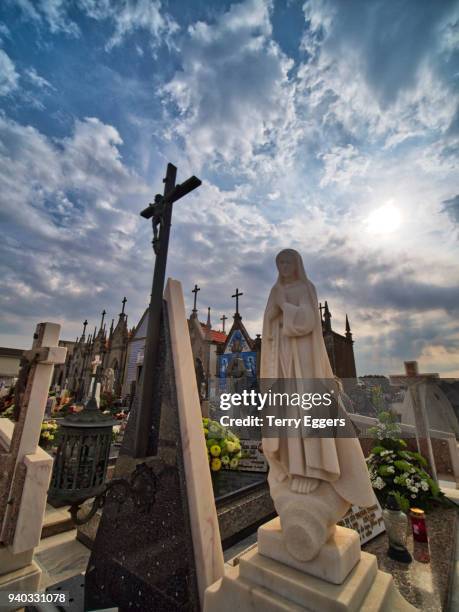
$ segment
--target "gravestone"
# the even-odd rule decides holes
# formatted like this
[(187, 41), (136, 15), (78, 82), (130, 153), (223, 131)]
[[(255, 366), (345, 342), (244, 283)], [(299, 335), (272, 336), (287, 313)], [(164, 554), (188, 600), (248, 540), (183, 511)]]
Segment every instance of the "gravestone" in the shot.
[(0, 419), (0, 591), (11, 591), (38, 590), (41, 570), (33, 560), (33, 550), (39, 544), (46, 503), (46, 498), (53, 460), (47, 453), (38, 446), (54, 364), (64, 363), (67, 348), (58, 346), (60, 326), (53, 323), (40, 323), (36, 329), (32, 349), (24, 353), (24, 363), (18, 383), (18, 393), (16, 397), (18, 417), (15, 423), (5, 418)]
[(156, 455), (136, 459), (134, 444), (139, 407), (135, 403), (131, 413), (109, 493), (107, 497), (86, 574), (85, 593), (85, 608), (91, 610), (116, 606), (121, 610), (199, 610), (205, 589), (223, 574), (223, 559), (206, 449), (201, 424), (200, 406), (180, 282), (169, 280), (166, 289), (160, 329), (158, 368), (149, 375), (158, 377), (153, 405), (160, 413)]

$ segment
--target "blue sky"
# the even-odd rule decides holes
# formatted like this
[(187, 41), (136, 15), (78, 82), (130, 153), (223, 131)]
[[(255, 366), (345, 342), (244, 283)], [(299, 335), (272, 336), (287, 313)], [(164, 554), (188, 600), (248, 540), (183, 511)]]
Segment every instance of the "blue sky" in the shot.
[(421, 370), (459, 376), (459, 207), (458, 155), (459, 2), (335, 0), (284, 1), (250, 0), (239, 2), (132, 0), (5, 0), (0, 6), (0, 257), (1, 345), (28, 347), (36, 321), (61, 321), (64, 339), (76, 337), (85, 318), (96, 325), (103, 307), (115, 318), (125, 294), (130, 323), (135, 325), (147, 302), (152, 274), (151, 226), (137, 215), (160, 189), (168, 160), (178, 166), (178, 181), (196, 173), (204, 184), (175, 207), (168, 273), (182, 281), (190, 308), (193, 284), (200, 284), (199, 303), (203, 319), (210, 304), (214, 323), (235, 310), (230, 296), (237, 285), (244, 293), (240, 309), (251, 333), (261, 332), (261, 318), (269, 289), (275, 278), (274, 255), (283, 247), (298, 248), (321, 299), (329, 301), (334, 329), (343, 331), (346, 311), (352, 324), (359, 373), (400, 372), (405, 359), (419, 359)]

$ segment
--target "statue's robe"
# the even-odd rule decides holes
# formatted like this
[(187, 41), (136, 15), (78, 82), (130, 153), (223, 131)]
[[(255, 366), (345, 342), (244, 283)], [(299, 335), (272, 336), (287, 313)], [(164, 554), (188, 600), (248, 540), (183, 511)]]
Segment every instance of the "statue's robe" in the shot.
[[(301, 379), (335, 379), (329, 361), (324, 342), (316, 292), (314, 286), (306, 277), (300, 255), (296, 254), (300, 279), (291, 285), (283, 285), (279, 280), (272, 288), (265, 311), (263, 326), (261, 364), (261, 379), (298, 379), (298, 391), (301, 391)], [(356, 437), (329, 438), (307, 437), (300, 428), (296, 436), (263, 439), (263, 448), (270, 464), (270, 469), (280, 481), (288, 475), (308, 477), (328, 481), (342, 498), (352, 504), (367, 507), (375, 504), (375, 497), (372, 489), (366, 464), (360, 444)], [(341, 401), (339, 410), (347, 415)], [(302, 416), (307, 413), (301, 408), (297, 408)]]

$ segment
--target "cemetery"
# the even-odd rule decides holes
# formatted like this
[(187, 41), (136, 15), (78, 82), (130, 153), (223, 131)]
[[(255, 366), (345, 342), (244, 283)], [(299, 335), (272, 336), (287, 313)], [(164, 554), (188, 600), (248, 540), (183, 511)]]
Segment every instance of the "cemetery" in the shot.
[(0, 10), (0, 612), (459, 612), (459, 195), (457, 190), (459, 37), (458, 0), (385, 2), (354, 0), (98, 0), (6, 0)]
[[(70, 610), (388, 610), (447, 610), (457, 586), (455, 573), (459, 463), (456, 435), (457, 414), (444, 391), (440, 399), (438, 380), (418, 373), (414, 365), (390, 384), (344, 378), (338, 393), (324, 338), (330, 330), (327, 303), (320, 307), (299, 253), (287, 248), (275, 258), (279, 276), (266, 305), (262, 334), (254, 342), (243, 325), (237, 288), (233, 327), (216, 348), (211, 377), (203, 347), (213, 350), (209, 322), (193, 337), (199, 287), (195, 284), (193, 314), (187, 319), (181, 282), (165, 277), (173, 203), (201, 185), (194, 176), (177, 186), (175, 166), (168, 164), (164, 194), (140, 214), (153, 222), (155, 262), (151, 300), (142, 324), (146, 326), (141, 370), (131, 397), (122, 397), (123, 381), (103, 356), (110, 344), (102, 335), (104, 311), (99, 332), (99, 351), (92, 360), (89, 384), (75, 386), (72, 410), (56, 411), (52, 369), (59, 368), (81, 383), (82, 376), (72, 367), (61, 369), (68, 359), (66, 346), (59, 343), (59, 324), (39, 323), (30, 350), (24, 353), (13, 395), (4, 394), (0, 432), (2, 476), (1, 487), (1, 593), (68, 593)], [(343, 418), (319, 419), (334, 427), (335, 433), (309, 436), (311, 400), (320, 411), (336, 401)], [(278, 395), (270, 389), (286, 390), (296, 417), (279, 418), (262, 412)], [(308, 379), (330, 379), (331, 393), (304, 393)], [(118, 399), (109, 410), (103, 408), (101, 389), (108, 389)], [(262, 422), (271, 418), (288, 432), (272, 435)], [(351, 423), (352, 436), (343, 437), (335, 432), (341, 421)], [(53, 512), (61, 519), (52, 525), (45, 518)], [(124, 297), (120, 321), (126, 330)], [(67, 555), (76, 560), (75, 567), (65, 565)], [(50, 558), (56, 567), (66, 568), (53, 574)], [(5, 609), (20, 609), (14, 600)], [(47, 548), (54, 537), (63, 542)]]

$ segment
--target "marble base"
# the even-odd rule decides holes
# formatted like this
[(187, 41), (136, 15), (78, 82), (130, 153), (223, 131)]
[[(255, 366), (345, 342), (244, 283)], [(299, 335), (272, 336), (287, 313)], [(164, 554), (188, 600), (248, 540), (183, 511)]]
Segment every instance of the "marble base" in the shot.
[[(36, 562), (32, 561), (29, 565), (15, 571), (0, 576), (0, 592), (5, 592), (9, 593), (14, 592), (34, 592), (38, 591), (42, 571)], [(7, 605), (0, 607), (1, 612), (9, 612), (23, 606), (15, 604), (11, 606)]]
[(391, 576), (378, 570), (375, 556), (362, 552), (361, 559), (341, 585), (337, 585), (307, 574), (259, 554), (258, 548), (254, 547), (241, 556), (239, 565), (233, 567), (225, 566), (225, 576), (207, 589), (204, 601), (204, 612), (257, 612), (261, 610), (268, 612), (306, 611), (311, 612), (411, 612), (417, 610), (403, 599), (395, 587)]
[(0, 581), (2, 575), (12, 572), (25, 567), (32, 563), (33, 556), (33, 549), (17, 554), (13, 553), (10, 547), (0, 545)]
[(290, 555), (283, 541), (279, 517), (258, 528), (258, 552), (264, 556), (294, 568), (304, 573), (317, 577), (334, 584), (342, 584), (346, 578), (361, 558), (360, 540), (356, 531), (337, 526), (334, 533), (322, 548), (317, 556), (312, 561), (299, 561)]

